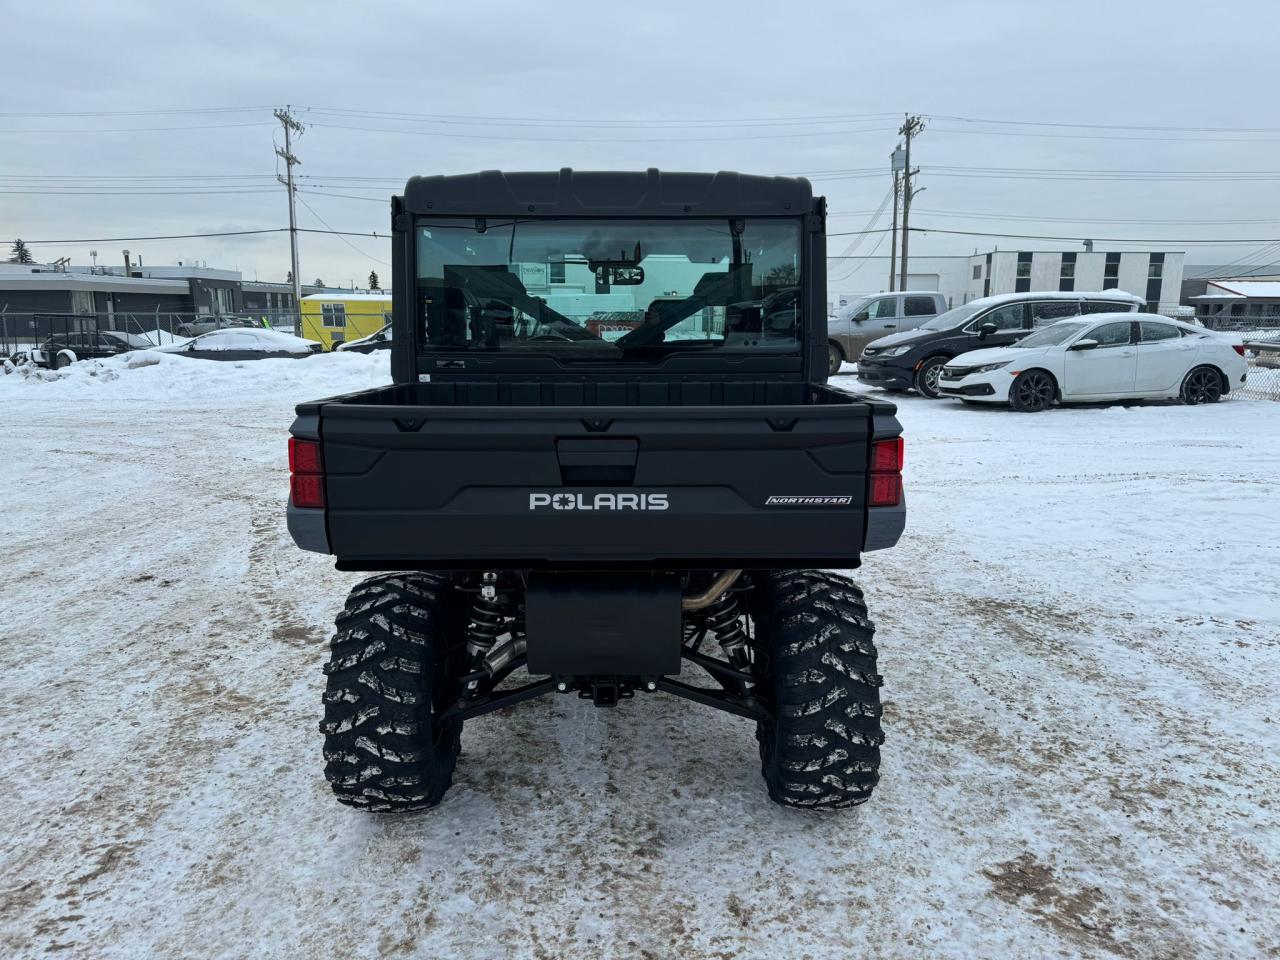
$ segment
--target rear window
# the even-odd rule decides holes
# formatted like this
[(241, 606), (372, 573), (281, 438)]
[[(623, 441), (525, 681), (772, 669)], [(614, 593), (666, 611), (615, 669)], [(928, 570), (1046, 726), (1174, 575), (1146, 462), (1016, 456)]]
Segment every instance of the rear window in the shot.
[(928, 297), (909, 297), (905, 298), (904, 314), (909, 317), (920, 316), (931, 316), (937, 313), (935, 299)]
[(1133, 303), (1125, 301), (1113, 301), (1085, 300), (1082, 304), (1082, 313), (1086, 314), (1128, 312), (1132, 312)]
[(801, 340), (801, 220), (749, 217), (740, 219), (614, 219), (578, 218), (484, 219), (423, 218), (418, 221), (416, 308), (422, 346), (437, 351), (474, 351), (556, 355), (564, 359), (598, 361), (644, 359), (698, 351), (798, 353)]
[(1054, 322), (1058, 320), (1080, 315), (1080, 301), (1064, 299), (1054, 299), (1052, 300), (1037, 301), (1032, 303), (1032, 313), (1033, 325), (1037, 326)]
[(1143, 321), (1139, 323), (1140, 331), (1140, 338), (1142, 342), (1149, 342), (1180, 338), (1180, 332), (1178, 328), (1170, 324), (1155, 322)]

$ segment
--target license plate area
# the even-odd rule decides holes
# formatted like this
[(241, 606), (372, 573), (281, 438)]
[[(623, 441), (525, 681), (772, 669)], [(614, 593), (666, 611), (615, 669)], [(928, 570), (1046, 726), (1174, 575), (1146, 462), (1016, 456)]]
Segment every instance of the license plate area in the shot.
[(533, 675), (659, 676), (680, 673), (681, 614), (682, 589), (677, 576), (666, 574), (569, 574), (531, 573), (526, 597), (527, 669)]

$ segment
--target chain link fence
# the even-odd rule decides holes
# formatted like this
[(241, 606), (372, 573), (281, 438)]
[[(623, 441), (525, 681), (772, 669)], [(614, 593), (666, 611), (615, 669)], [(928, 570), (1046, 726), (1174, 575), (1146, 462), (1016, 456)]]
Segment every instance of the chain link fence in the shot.
[[(1280, 401), (1280, 330), (1254, 333), (1245, 337), (1246, 356), (1249, 364), (1246, 384), (1233, 392), (1237, 395), (1247, 398)], [(1275, 336), (1265, 336), (1268, 332)]]
[(110, 334), (113, 340), (126, 343), (137, 349), (172, 344), (221, 329), (250, 328), (268, 329), (291, 334), (321, 343), (326, 351), (340, 344), (372, 335), (390, 322), (389, 305), (357, 303), (346, 304), (317, 303), (314, 311), (305, 307), (301, 314), (292, 310), (255, 310), (223, 315), (158, 311), (139, 313), (118, 311), (97, 314), (0, 312), (0, 357), (7, 357), (40, 346), (48, 341), (64, 341), (70, 337), (82, 338), (87, 335)]

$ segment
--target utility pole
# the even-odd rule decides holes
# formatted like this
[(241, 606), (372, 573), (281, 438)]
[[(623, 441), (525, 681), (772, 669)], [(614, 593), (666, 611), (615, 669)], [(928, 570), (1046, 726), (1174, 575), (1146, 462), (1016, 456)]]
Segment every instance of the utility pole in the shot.
[(925, 129), (921, 117), (908, 115), (899, 131), (905, 141), (903, 182), (902, 240), (899, 289), (905, 290), (907, 286), (909, 247), (909, 218), (912, 198), (918, 191), (912, 188), (913, 177), (919, 173), (919, 168), (911, 169), (911, 146), (913, 138)]
[(891, 292), (895, 290), (898, 222), (900, 189), (901, 190), (900, 175), (905, 165), (904, 152), (900, 144), (891, 155), (891, 168), (893, 180), (893, 215), (891, 233), (891, 257), (888, 290)]
[(301, 323), (301, 288), (298, 258), (298, 249), (295, 204), (295, 189), (292, 168), (300, 162), (291, 150), (291, 135), (295, 133), (301, 136), (304, 131), (303, 125), (294, 119), (288, 104), (284, 110), (276, 109), (273, 114), (282, 124), (284, 131), (284, 147), (275, 149), (276, 155), (285, 161), (287, 174), (284, 178), (277, 174), (277, 179), (287, 187), (289, 204), (289, 221), (294, 309)]

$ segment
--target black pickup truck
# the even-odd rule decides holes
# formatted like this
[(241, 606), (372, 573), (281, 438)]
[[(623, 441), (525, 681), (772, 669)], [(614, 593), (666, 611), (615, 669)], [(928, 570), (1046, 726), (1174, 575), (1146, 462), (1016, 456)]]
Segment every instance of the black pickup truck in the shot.
[(845, 807), (867, 800), (878, 777), (881, 714), (872, 626), (858, 586), (825, 568), (856, 568), (862, 551), (893, 546), (904, 528), (901, 429), (892, 406), (826, 385), (825, 201), (802, 179), (719, 173), (562, 171), (414, 177), (393, 201), (393, 385), (300, 405), (291, 431), (289, 529), (300, 548), (334, 555), (339, 570), (379, 572), (354, 588), (337, 620), (324, 699), (325, 772), (339, 801), (370, 810), (411, 810), (437, 804), (451, 783), (464, 721), (542, 694), (577, 695), (603, 707), (659, 690), (756, 721), (764, 777), (773, 800), (800, 807)]

